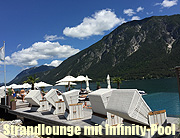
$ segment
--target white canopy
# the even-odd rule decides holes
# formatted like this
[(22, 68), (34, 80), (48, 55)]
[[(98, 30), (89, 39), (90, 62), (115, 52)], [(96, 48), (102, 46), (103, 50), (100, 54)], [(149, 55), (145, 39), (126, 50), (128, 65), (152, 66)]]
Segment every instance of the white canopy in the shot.
[(77, 77), (76, 80), (77, 81), (85, 81), (86, 79), (87, 78), (81, 75)]
[(56, 83), (63, 82), (75, 82), (76, 80), (76, 78), (72, 76), (67, 76), (62, 79), (56, 82)]
[(12, 84), (8, 86), (7, 87), (7, 88), (11, 88), (16, 89), (22, 88), (22, 85)]
[(87, 78), (81, 75), (77, 77), (76, 80), (76, 81), (80, 81), (93, 80), (91, 79), (87, 77)]
[[(9, 88), (17, 89), (20, 88), (23, 88), (22, 85), (12, 84), (8, 86), (6, 86), (6, 88), (10, 89)], [(5, 87), (5, 86), (1, 86), (3, 87), (0, 87), (0, 89), (5, 89)]]
[(110, 81), (110, 77), (108, 73), (107, 77), (107, 81), (108, 87), (106, 88), (111, 89)]
[(5, 89), (5, 86), (1, 86), (0, 89)]
[(22, 88), (31, 88), (32, 86), (28, 83), (24, 83), (22, 86)]
[[(61, 82), (57, 84), (54, 86), (63, 85), (67, 86), (68, 84), (68, 82)], [(78, 84), (74, 83), (70, 82), (70, 85), (76, 85)]]
[(90, 79), (89, 79), (87, 75), (86, 76), (86, 81), (85, 79), (86, 83), (86, 91), (89, 92), (90, 92), (89, 85), (89, 80), (92, 80)]
[(76, 81), (76, 78), (72, 76), (67, 76), (62, 79), (56, 82), (56, 83), (63, 82), (68, 82), (68, 90), (70, 90), (70, 82), (72, 82)]
[(44, 87), (53, 86), (49, 84), (41, 81), (42, 82), (36, 83), (35, 82), (35, 87)]

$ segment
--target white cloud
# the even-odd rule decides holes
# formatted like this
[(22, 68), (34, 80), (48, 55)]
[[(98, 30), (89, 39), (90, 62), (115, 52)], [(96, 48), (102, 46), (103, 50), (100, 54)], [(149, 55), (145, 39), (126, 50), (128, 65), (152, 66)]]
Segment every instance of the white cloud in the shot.
[(117, 18), (116, 14), (109, 9), (104, 9), (100, 11), (99, 11), (92, 15), (92, 17), (86, 17), (84, 18), (82, 23), (74, 27), (66, 27), (63, 31), (64, 35), (71, 37), (81, 38), (88, 37), (94, 35), (102, 35), (105, 33), (103, 32), (111, 29), (117, 25), (119, 25), (125, 22), (126, 21), (122, 18)]
[(47, 33), (44, 37), (45, 40), (47, 41), (51, 41), (60, 40), (58, 39), (64, 40), (65, 38), (61, 36), (59, 37), (56, 35), (47, 35)]
[(161, 5), (162, 7), (169, 8), (173, 6), (177, 5), (178, 0), (163, 0), (163, 2), (161, 3), (156, 3), (155, 6), (157, 5)]
[(170, 1), (168, 0), (164, 0), (161, 5), (164, 7), (171, 7), (175, 5), (177, 5), (178, 0), (174, 0)]
[(133, 20), (140, 20), (140, 17), (138, 16), (134, 16), (130, 19)]
[(49, 64), (46, 63), (45, 65), (49, 66), (53, 66), (56, 67), (60, 65), (63, 61), (59, 60), (54, 60)]
[(134, 9), (124, 9), (123, 13), (128, 15), (129, 16), (134, 16), (132, 15), (137, 14), (132, 10)]
[[(80, 51), (79, 49), (75, 49), (68, 45), (61, 45), (57, 42), (51, 42), (47, 41), (45, 42), (38, 42), (34, 43), (31, 47), (24, 49), (23, 49), (20, 51), (15, 52), (10, 55), (12, 56), (8, 56), (5, 58), (7, 63), (6, 64), (10, 65), (25, 66), (33, 66), (38, 65), (38, 60), (43, 59), (48, 59), (57, 58), (61, 59), (62, 58), (66, 58), (75, 54)], [(0, 63), (1, 65), (2, 63), (2, 62)]]
[(138, 7), (136, 11), (139, 12), (144, 10), (144, 8), (140, 6), (141, 7)]
[(18, 44), (17, 47), (18, 48), (22, 45), (20, 44)]
[(149, 15), (153, 14), (153, 10), (152, 12), (146, 12), (147, 15)]

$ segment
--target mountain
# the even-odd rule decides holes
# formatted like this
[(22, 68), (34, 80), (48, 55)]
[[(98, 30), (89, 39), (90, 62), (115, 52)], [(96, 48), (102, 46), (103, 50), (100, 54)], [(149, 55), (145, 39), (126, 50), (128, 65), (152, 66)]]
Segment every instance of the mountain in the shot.
[(145, 79), (158, 78), (171, 77), (175, 75), (173, 68), (178, 65), (180, 65), (180, 15), (174, 15), (170, 16), (155, 16), (143, 19), (143, 20), (132, 21), (122, 24), (109, 34), (103, 37), (101, 40), (87, 48), (72, 56), (67, 59), (56, 68), (50, 71), (40, 75), (41, 80), (51, 83), (53, 83), (67, 75), (71, 75), (75, 76), (82, 75), (87, 75), (95, 81), (106, 79), (107, 74), (110, 74), (111, 77), (119, 76), (125, 79)]
[(9, 84), (16, 83), (16, 84), (24, 82), (26, 80), (27, 80), (28, 75), (29, 76), (33, 76), (35, 74), (40, 74), (38, 73), (42, 74), (44, 72), (50, 71), (51, 70), (55, 68), (56, 67), (50, 66), (42, 65), (38, 67), (34, 67), (24, 70), (17, 75), (13, 80), (8, 83)]

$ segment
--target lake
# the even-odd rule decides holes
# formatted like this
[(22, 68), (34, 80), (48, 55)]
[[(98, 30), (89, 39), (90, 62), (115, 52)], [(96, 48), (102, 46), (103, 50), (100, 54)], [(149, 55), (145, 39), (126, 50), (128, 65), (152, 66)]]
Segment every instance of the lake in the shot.
[[(134, 89), (143, 90), (148, 94), (143, 96), (144, 99), (148, 104), (153, 111), (166, 109), (168, 117), (169, 116), (179, 116), (180, 118), (180, 106), (178, 88), (177, 83), (177, 79), (175, 78), (168, 78), (166, 79), (162, 79), (144, 80), (139, 80), (125, 81), (124, 80), (120, 86), (120, 88), (130, 89), (130, 88)], [(96, 83), (91, 83), (90, 81), (90, 89), (92, 90), (96, 90)], [(65, 87), (63, 86), (55, 86), (52, 88), (56, 88), (62, 91), (65, 91)], [(100, 82), (101, 88), (107, 88), (107, 83), (105, 82)], [(81, 84), (79, 83), (75, 86), (73, 87), (76, 89), (80, 89), (81, 88)], [(115, 89), (117, 85), (115, 83), (111, 83), (111, 87)], [(82, 84), (82, 88), (86, 88), (85, 83), (84, 81)]]

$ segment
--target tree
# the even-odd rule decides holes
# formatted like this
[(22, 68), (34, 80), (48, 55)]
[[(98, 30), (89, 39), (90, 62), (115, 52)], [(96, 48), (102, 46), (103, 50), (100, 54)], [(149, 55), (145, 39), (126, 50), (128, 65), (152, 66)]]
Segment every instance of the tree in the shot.
[(113, 80), (113, 83), (117, 83), (117, 89), (120, 89), (120, 84), (121, 84), (123, 79), (120, 77), (115, 77), (111, 80)]
[(26, 83), (30, 83), (32, 85), (31, 89), (34, 90), (34, 84), (40, 79), (35, 77), (37, 76), (36, 75), (32, 76), (27, 77), (27, 80), (23, 82)]

